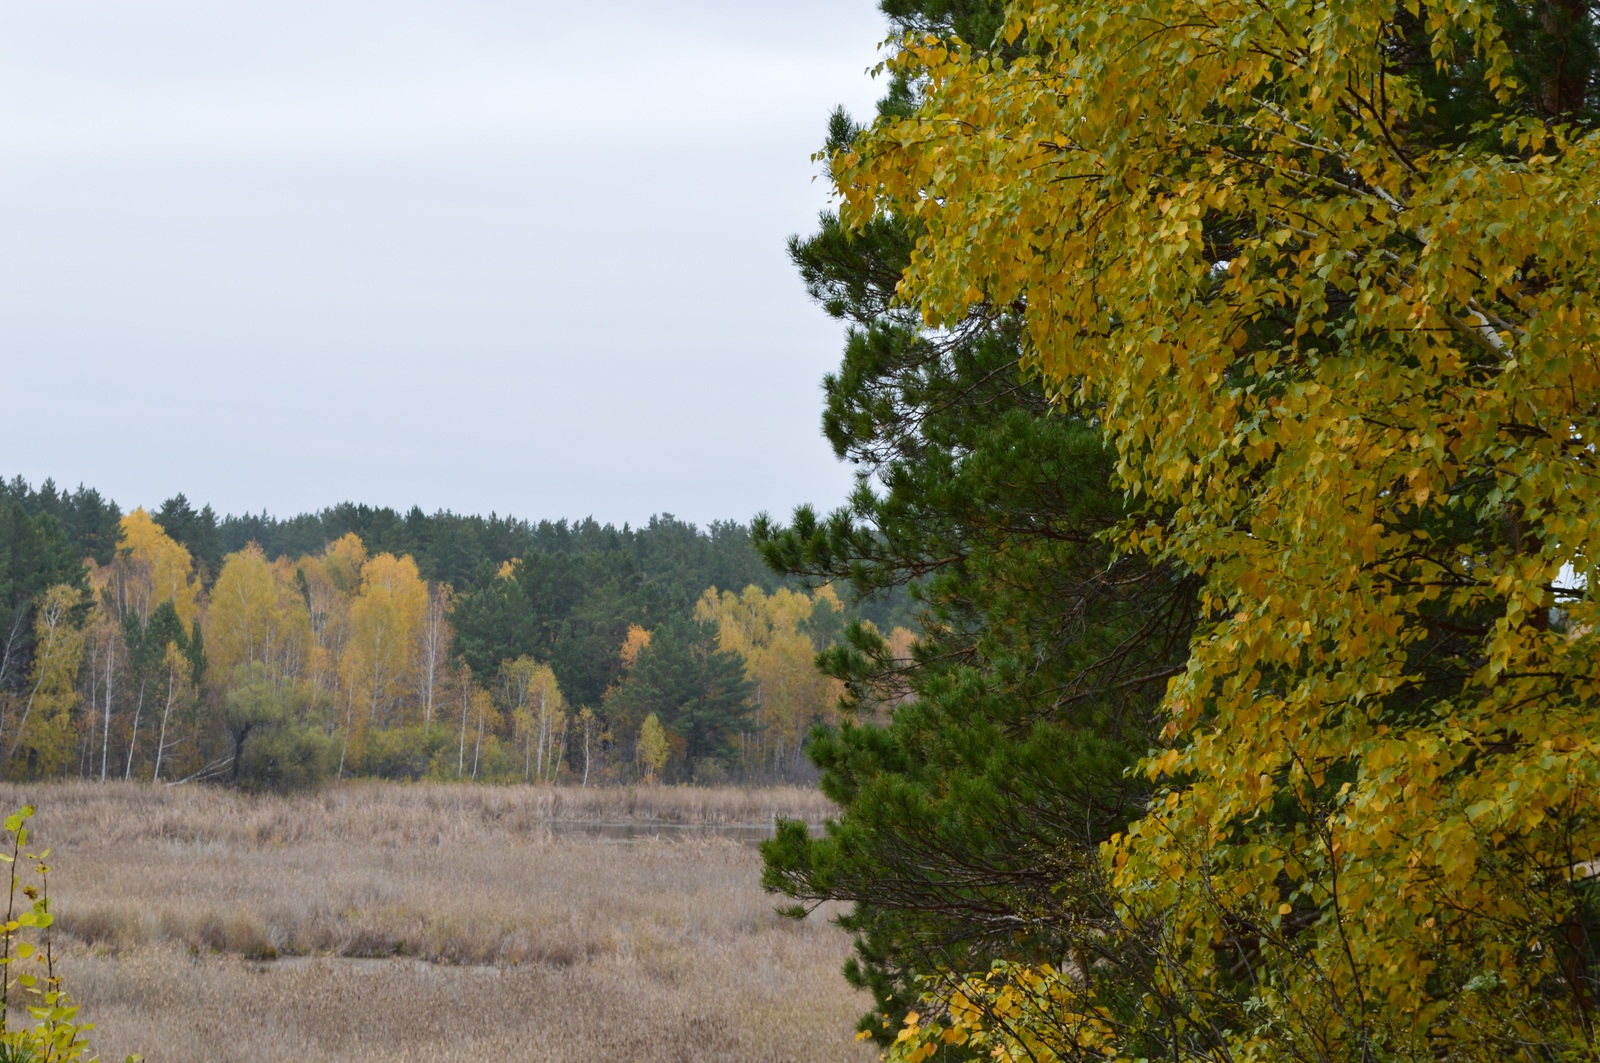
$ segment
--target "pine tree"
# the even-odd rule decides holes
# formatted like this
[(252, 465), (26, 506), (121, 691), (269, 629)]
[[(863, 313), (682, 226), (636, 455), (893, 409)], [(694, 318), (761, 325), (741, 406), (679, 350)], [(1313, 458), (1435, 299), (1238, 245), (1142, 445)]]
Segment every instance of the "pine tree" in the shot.
[[(854, 588), (857, 596), (910, 586), (921, 610), (921, 633), (909, 658), (897, 656), (883, 632), (858, 622), (822, 661), (846, 685), (851, 710), (838, 729), (814, 732), (807, 750), (843, 815), (820, 837), (791, 822), (764, 849), (766, 887), (795, 898), (800, 912), (830, 899), (854, 903), (840, 922), (857, 935), (857, 953), (845, 971), (852, 984), (872, 990), (878, 1010), (860, 1028), (891, 1041), (926, 977), (954, 968), (980, 969), (995, 957), (1058, 961), (1081, 936), (1085, 918), (1104, 919), (1110, 906), (1096, 870), (1096, 849), (1137, 814), (1151, 787), (1127, 771), (1157, 738), (1156, 707), (1167, 679), (1181, 669), (1194, 621), (1196, 583), (1177, 568), (1117, 554), (1107, 536), (1127, 523), (1159, 526), (1162, 516), (1130, 506), (1114, 482), (1115, 459), (1094, 419), (1056, 411), (1050, 389), (1025, 367), (1017, 306), (982, 307), (952, 328), (934, 333), (896, 290), (920, 231), (914, 221), (885, 213), (849, 231), (829, 212), (813, 236), (790, 241), (790, 255), (813, 299), (850, 326), (841, 367), (825, 380), (824, 430), (836, 453), (864, 474), (847, 506), (824, 517), (802, 506), (786, 528), (758, 520), (754, 533), (769, 563), (785, 574)], [(968, 34), (983, 48), (1000, 26), (1001, 5), (887, 2), (882, 7), (903, 29)], [(826, 152), (846, 151), (862, 130), (841, 112), (830, 119)], [(897, 79), (879, 108), (886, 115), (907, 113), (915, 104), (915, 85)]]
[(57, 517), (43, 510), (30, 515), (26, 506), (18, 501), (0, 502), (0, 694), (22, 684), (30, 666), (34, 644), (34, 624), (37, 602), (49, 587), (64, 583), (81, 591), (86, 588), (86, 573)]
[(657, 628), (620, 685), (606, 702), (607, 710), (633, 722), (635, 730), (651, 715), (681, 742), (680, 774), (685, 777), (703, 776), (725, 767), (734, 752), (736, 737), (753, 729), (752, 685), (745, 675), (744, 661), (736, 654), (719, 649), (715, 630), (709, 625), (677, 619)]

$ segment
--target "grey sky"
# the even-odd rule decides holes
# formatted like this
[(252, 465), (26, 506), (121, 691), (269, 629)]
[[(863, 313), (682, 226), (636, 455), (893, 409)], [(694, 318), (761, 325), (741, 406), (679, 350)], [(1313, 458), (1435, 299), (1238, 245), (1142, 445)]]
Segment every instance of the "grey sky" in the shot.
[(339, 501), (635, 522), (661, 510), (699, 521), (840, 500), (850, 480), (819, 435), (820, 377), (838, 361), (840, 329), (808, 302), (782, 251), (785, 235), (810, 229), (826, 195), (809, 160), (835, 103), (865, 114), (879, 90), (865, 72), (885, 31), (874, 0), (557, 4), (534, 0), (0, 0), (0, 473), (96, 486), (126, 506), (151, 505), (180, 490), (223, 511), (299, 512)]

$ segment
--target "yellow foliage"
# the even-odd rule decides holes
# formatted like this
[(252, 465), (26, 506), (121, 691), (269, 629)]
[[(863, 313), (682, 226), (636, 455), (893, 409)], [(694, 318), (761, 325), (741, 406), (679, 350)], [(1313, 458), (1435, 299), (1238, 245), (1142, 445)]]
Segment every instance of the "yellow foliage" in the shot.
[(368, 553), (360, 538), (351, 531), (325, 548), (323, 559), (327, 575), (332, 584), (340, 593), (353, 597), (360, 591), (363, 571), (368, 560)]
[(307, 674), (314, 682), (331, 687), (336, 681), (336, 674), (349, 633), (349, 613), (354, 594), (359, 588), (359, 573), (349, 592), (340, 589), (343, 582), (337, 558), (331, 559), (325, 554), (319, 557), (304, 556), (295, 564), (296, 582), (303, 581), (304, 587), (302, 593), (312, 637), (312, 648), (309, 652)]
[(641, 652), (650, 645), (651, 632), (638, 625), (630, 625), (627, 631), (624, 642), (620, 651), (620, 658), (625, 669), (631, 669), (636, 663)]
[(889, 653), (893, 660), (906, 662), (911, 660), (916, 640), (916, 634), (903, 626), (896, 626), (890, 632), (886, 639)]
[(192, 559), (187, 549), (170, 538), (143, 508), (138, 508), (122, 518), (117, 556), (111, 564), (110, 583), (118, 616), (134, 613), (145, 623), (156, 606), (170, 600), (184, 626), (190, 625), (199, 612), (199, 585), (195, 578)]
[[(411, 674), (418, 646), (418, 637), (428, 606), (428, 592), (412, 558), (381, 554), (368, 560), (361, 568), (360, 591), (350, 608), (350, 633), (339, 668), (352, 706), (351, 731), (358, 733), (389, 708), (402, 691)], [(332, 568), (333, 551), (330, 547), (329, 560)]]
[(667, 735), (655, 713), (650, 713), (641, 724), (637, 747), (637, 755), (644, 766), (647, 781), (654, 781), (667, 764), (670, 753), (670, 748)]
[(59, 584), (48, 589), (39, 599), (34, 626), (35, 652), (28, 677), (28, 693), (13, 734), (5, 736), (5, 758), (24, 774), (35, 777), (53, 774), (66, 765), (75, 739), (71, 714), (81, 700), (76, 683), (85, 648), (85, 633), (72, 619), (82, 599), (74, 587)]
[(816, 648), (802, 628), (819, 602), (826, 601), (837, 609), (837, 599), (829, 587), (812, 594), (781, 588), (769, 595), (753, 584), (739, 594), (708, 589), (696, 604), (695, 618), (702, 623), (716, 623), (720, 649), (737, 653), (745, 660), (746, 675), (755, 685), (757, 743), (778, 763), (798, 753), (804, 735), (813, 723), (830, 718), (840, 693), (837, 683), (821, 673), (815, 666)]
[[(1164, 519), (1129, 531), (1124, 543), (1204, 575), (1208, 623), (1166, 699), (1172, 745), (1146, 766), (1171, 791), (1103, 853), (1125, 932), (1160, 927), (1160, 1006), (1201, 1026), (1240, 961), (1249, 965), (1248, 1003), (1192, 1037), (1211, 1044), (1206, 1059), (1591, 1057), (1594, 1007), (1588, 890), (1574, 883), (1600, 852), (1600, 602), (1590, 593), (1600, 552), (1600, 247), (1600, 136), (1527, 118), (1506, 119), (1503, 147), (1408, 148), (1422, 101), (1391, 53), (1393, 6), (1139, 0), (1126, 5), (1018, 3), (1007, 32), (1029, 47), (1008, 65), (933, 38), (908, 38), (888, 65), (928, 88), (915, 114), (886, 117), (832, 164), (852, 223), (886, 210), (914, 220), (922, 232), (900, 291), (935, 326), (956, 326), (978, 305), (1022, 311), (1031, 362), (1063, 401), (1094, 410), (1117, 449), (1119, 481)], [(990, 1024), (996, 1058), (1058, 1059), (1083, 1048), (1062, 1034), (1047, 1051), (1026, 1043), (1035, 1031), (1094, 1028), (1093, 980), (1056, 979), (1057, 1003), (1010, 999), (993, 983), (973, 990), (1013, 1034)], [(1410, 8), (1439, 65), (1479, 63), (1492, 90), (1509, 93), (1511, 69), (1492, 3), (1449, 0)], [(1471, 665), (1446, 685), (1423, 683), (1443, 622)], [(1458, 548), (1434, 545), (1464, 524), (1486, 530)], [(1218, 954), (1248, 926), (1247, 960)]]
[[(78, 1021), (79, 1007), (73, 1004), (56, 969), (53, 926), (55, 922), (48, 887), (50, 849), (33, 849), (27, 822), (36, 809), (26, 805), (4, 819), (4, 836), (0, 840), (0, 858), (7, 864), (9, 901), (0, 930), (0, 1059), (25, 1063), (69, 1063), (76, 1060), (93, 1061), (85, 1035), (93, 1026)], [(142, 1057), (129, 1055), (124, 1063), (138, 1063)], [(31, 881), (24, 868), (32, 871)]]
[(288, 566), (269, 564), (258, 544), (250, 543), (245, 550), (227, 556), (212, 591), (204, 627), (206, 648), (213, 674), (226, 678), (239, 666), (260, 662), (276, 675), (297, 679), (303, 677), (313, 641), (311, 618)]
[(523, 655), (501, 666), (501, 681), (504, 707), (512, 722), (513, 736), (524, 753), (525, 767), (524, 778), (553, 779), (560, 762), (555, 750), (556, 740), (564, 733), (567, 720), (565, 701), (551, 667)]

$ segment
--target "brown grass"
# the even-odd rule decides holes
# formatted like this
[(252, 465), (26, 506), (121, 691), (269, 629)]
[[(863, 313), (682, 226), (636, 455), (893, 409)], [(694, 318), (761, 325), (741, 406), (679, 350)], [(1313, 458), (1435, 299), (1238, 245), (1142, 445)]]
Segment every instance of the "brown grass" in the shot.
[(0, 787), (0, 804), (37, 803), (37, 841), (54, 847), (52, 892), (65, 947), (62, 972), (97, 1028), (95, 1042), (104, 1059), (142, 1050), (151, 1063), (196, 1061), (573, 1059), (862, 1060), (873, 1054), (849, 1039), (853, 1020), (870, 1002), (845, 987), (837, 971), (849, 949), (847, 937), (817, 916), (799, 924), (779, 918), (758, 886), (759, 854), (749, 844), (680, 830), (683, 840), (567, 837), (559, 822), (757, 824), (779, 814), (819, 820), (829, 811), (820, 796), (805, 790), (727, 791), (651, 788), (626, 792), (358, 784), (295, 798), (249, 798), (215, 790), (60, 784), (31, 788)]
[(0, 807), (32, 803), (40, 809), (35, 823), (57, 844), (121, 844), (153, 841), (242, 844), (293, 844), (309, 840), (360, 840), (380, 844), (437, 844), (445, 834), (466, 843), (477, 837), (536, 832), (564, 824), (711, 826), (770, 825), (776, 816), (819, 822), (835, 809), (819, 791), (804, 787), (730, 788), (658, 786), (614, 787), (481, 786), (437, 783), (403, 784), (357, 781), (291, 797), (255, 796), (204, 786), (160, 787), (72, 782), (0, 785)]

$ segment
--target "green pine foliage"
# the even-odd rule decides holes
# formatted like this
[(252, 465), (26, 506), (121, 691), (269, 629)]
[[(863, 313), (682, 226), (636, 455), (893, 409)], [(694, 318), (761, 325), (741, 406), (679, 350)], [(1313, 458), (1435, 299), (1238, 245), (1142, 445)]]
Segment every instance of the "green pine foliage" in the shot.
[[(1097, 845), (1136, 816), (1149, 787), (1126, 771), (1156, 740), (1155, 706), (1169, 677), (1181, 669), (1194, 621), (1196, 583), (1182, 573), (1114, 553), (1107, 534), (1123, 523), (1161, 519), (1129, 506), (1114, 481), (1113, 458), (1093, 421), (1055, 412), (1045, 387), (1022, 371), (1015, 307), (983, 307), (950, 333), (924, 332), (917, 308), (898, 302), (895, 289), (916, 235), (903, 221), (883, 216), (850, 235), (827, 213), (813, 237), (791, 240), (790, 254), (809, 292), (829, 314), (850, 324), (841, 367), (825, 381), (824, 431), (838, 454), (865, 474), (846, 506), (826, 516), (802, 506), (786, 527), (758, 520), (754, 535), (775, 569), (811, 581), (849, 582), (862, 595), (909, 587), (917, 603), (922, 634), (909, 658), (898, 655), (878, 629), (858, 622), (821, 660), (845, 685), (854, 711), (837, 731), (814, 734), (808, 752), (843, 815), (819, 837), (791, 822), (765, 848), (765, 884), (808, 910), (827, 900), (854, 902), (841, 922), (858, 937), (848, 980), (873, 992), (878, 1008), (860, 1027), (880, 1039), (892, 1037), (921, 990), (917, 979), (941, 970), (982, 969), (994, 956), (1059, 962), (1075, 940), (1074, 923), (1104, 905), (1093, 856)], [(1000, 5), (888, 2), (883, 7), (902, 28), (959, 28), (992, 40)], [(829, 150), (847, 145), (859, 128), (840, 112), (829, 122)], [(904, 107), (910, 87), (896, 84), (881, 107)]]
[(1097, 899), (1090, 853), (1133, 817), (1147, 789), (1125, 771), (1155, 740), (1154, 704), (1185, 658), (1195, 596), (1192, 581), (1134, 558), (1116, 558), (1100, 536), (1131, 515), (1111, 484), (1112, 462), (1092, 424), (1049, 414), (1044, 391), (1021, 377), (1015, 344), (998, 323), (949, 348), (894, 328), (862, 330), (850, 338), (844, 370), (829, 387), (836, 446), (875, 471), (885, 490), (860, 489), (849, 507), (822, 519), (803, 509), (789, 528), (758, 527), (769, 557), (779, 568), (815, 579), (851, 579), (864, 588), (914, 580), (925, 618), (913, 659), (894, 659), (882, 635), (860, 623), (823, 660), (846, 686), (857, 711), (837, 732), (814, 735), (808, 752), (844, 815), (822, 838), (792, 822), (767, 849), (766, 884), (809, 906), (828, 899), (856, 902), (844, 924), (859, 934), (859, 955), (847, 973), (893, 1019), (911, 1005), (915, 977), (964, 958), (1057, 956), (1074, 918)]
[(194, 560), (203, 585), (209, 588), (220, 571), (224, 555), (222, 535), (216, 515), (210, 505), (204, 505), (200, 511), (195, 511), (184, 494), (180, 493), (166, 500), (153, 517), (169, 536), (189, 550)]
[(12, 497), (0, 499), (0, 694), (17, 691), (25, 681), (33, 651), (35, 606), (40, 596), (50, 587), (61, 583), (81, 589), (86, 586), (86, 572), (69, 534), (58, 516), (46, 508), (28, 506)]
[(752, 731), (754, 685), (746, 678), (743, 660), (737, 654), (719, 649), (713, 627), (692, 621), (674, 620), (658, 629), (625, 678), (606, 700), (606, 711), (617, 724), (637, 734), (645, 720), (654, 715), (678, 742), (670, 763), (676, 768), (672, 778), (683, 780), (719, 781), (724, 765), (732, 759), (738, 736)]
[(80, 486), (72, 492), (61, 491), (52, 480), (45, 480), (36, 491), (19, 476), (9, 481), (0, 480), (0, 503), (18, 504), (31, 518), (45, 514), (55, 519), (66, 535), (74, 558), (89, 558), (99, 564), (108, 563), (115, 552), (122, 513), (116, 504), (106, 499), (93, 489)]

